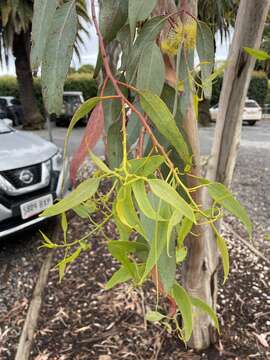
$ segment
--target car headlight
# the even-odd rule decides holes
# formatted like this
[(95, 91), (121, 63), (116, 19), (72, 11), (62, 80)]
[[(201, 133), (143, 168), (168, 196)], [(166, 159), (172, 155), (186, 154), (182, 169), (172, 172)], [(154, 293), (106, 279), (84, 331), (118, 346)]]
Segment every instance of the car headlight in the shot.
[(52, 167), (54, 171), (59, 171), (59, 173), (62, 169), (63, 165), (63, 155), (61, 151), (60, 150), (52, 157), (51, 161), (52, 159)]
[(14, 191), (14, 187), (1, 175), (0, 176), (0, 189), (7, 193), (12, 193)]

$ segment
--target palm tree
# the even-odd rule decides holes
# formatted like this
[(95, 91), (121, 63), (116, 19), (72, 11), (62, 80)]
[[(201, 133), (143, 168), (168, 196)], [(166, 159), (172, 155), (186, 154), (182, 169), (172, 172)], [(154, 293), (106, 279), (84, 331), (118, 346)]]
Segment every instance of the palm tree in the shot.
[[(30, 64), (31, 31), (33, 14), (33, 6), (34, 0), (1, 0), (0, 7), (0, 60), (8, 62), (8, 55), (11, 50), (15, 59), (15, 65), (18, 84), (21, 103), (23, 108), (24, 118), (24, 128), (34, 130), (43, 128), (44, 123), (44, 119), (38, 107), (34, 94), (32, 70)], [(82, 19), (86, 22), (90, 20), (87, 13), (86, 0), (77, 0), (76, 6), (78, 17), (78, 31), (76, 43), (74, 49), (79, 58), (79, 48), (82, 43), (81, 31), (88, 32), (83, 24)]]

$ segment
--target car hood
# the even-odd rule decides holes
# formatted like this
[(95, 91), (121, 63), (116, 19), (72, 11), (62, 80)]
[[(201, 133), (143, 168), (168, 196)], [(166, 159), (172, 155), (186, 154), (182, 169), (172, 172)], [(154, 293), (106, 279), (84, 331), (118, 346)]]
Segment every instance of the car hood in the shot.
[(0, 171), (11, 170), (17, 168), (25, 167), (46, 161), (56, 153), (58, 149), (55, 145), (45, 140), (38, 136), (31, 133), (20, 131), (14, 131), (4, 133), (0, 133)]

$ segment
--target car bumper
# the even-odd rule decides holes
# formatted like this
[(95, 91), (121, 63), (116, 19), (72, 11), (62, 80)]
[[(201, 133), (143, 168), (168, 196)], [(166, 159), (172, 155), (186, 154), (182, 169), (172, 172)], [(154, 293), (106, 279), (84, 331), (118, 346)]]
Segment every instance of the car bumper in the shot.
[(37, 214), (30, 218), (23, 221), (20, 211), (20, 206), (30, 200), (34, 200), (46, 195), (52, 194), (54, 200), (57, 198), (63, 197), (69, 192), (71, 187), (69, 179), (63, 183), (63, 179), (67, 179), (68, 167), (67, 162), (65, 168), (59, 173), (55, 183), (50, 186), (40, 190), (32, 194), (30, 193), (25, 195), (22, 199), (20, 197), (18, 200), (14, 196), (14, 202), (15, 204), (10, 207), (5, 204), (0, 203), (0, 239), (8, 236), (28, 228), (42, 222), (48, 218), (41, 217)]

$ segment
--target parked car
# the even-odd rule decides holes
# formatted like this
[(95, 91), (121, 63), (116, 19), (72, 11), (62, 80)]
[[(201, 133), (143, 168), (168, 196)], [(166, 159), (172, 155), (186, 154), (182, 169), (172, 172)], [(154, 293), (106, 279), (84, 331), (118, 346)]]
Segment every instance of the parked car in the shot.
[[(55, 119), (56, 125), (57, 126), (68, 126), (75, 112), (78, 108), (84, 101), (83, 95), (82, 92), (76, 91), (65, 91), (63, 95), (63, 105), (61, 113), (61, 115)], [(82, 119), (80, 123), (86, 123), (86, 119)]]
[(45, 219), (37, 215), (52, 204), (55, 199), (60, 197), (62, 191), (67, 192), (69, 185), (67, 178), (68, 171), (66, 162), (64, 163), (61, 151), (53, 144), (31, 133), (16, 130), (8, 126), (4, 120), (0, 120), (0, 238), (4, 237), (38, 223)]
[[(242, 118), (243, 121), (248, 123), (250, 125), (255, 125), (258, 120), (259, 122), (262, 118), (262, 110), (261, 108), (255, 100), (247, 99), (245, 102)], [(217, 104), (210, 109), (211, 120), (215, 122), (217, 118), (218, 112), (218, 104)]]
[(13, 126), (17, 126), (23, 123), (23, 113), (21, 104), (19, 100), (12, 96), (0, 96), (0, 107), (6, 114), (5, 118), (10, 118), (13, 122)]

